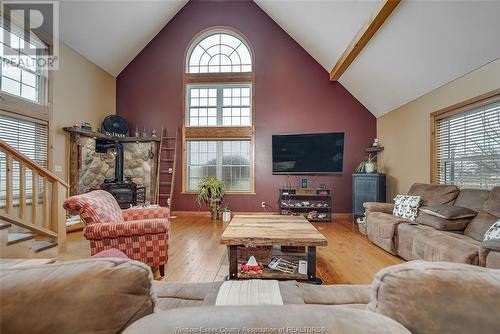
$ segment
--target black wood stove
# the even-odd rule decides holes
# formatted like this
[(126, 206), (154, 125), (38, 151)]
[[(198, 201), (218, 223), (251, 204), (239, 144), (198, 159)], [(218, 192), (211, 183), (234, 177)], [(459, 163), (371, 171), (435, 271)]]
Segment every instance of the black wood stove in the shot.
[(111, 180), (105, 180), (104, 183), (99, 186), (99, 189), (107, 191), (113, 195), (122, 209), (126, 209), (133, 205), (137, 205), (137, 196), (138, 188), (136, 184), (130, 180), (124, 181), (123, 175), (124, 159), (123, 147), (122, 143), (109, 141), (96, 140), (96, 152), (101, 153), (105, 153), (112, 149), (114, 149), (116, 153), (115, 160), (115, 178)]

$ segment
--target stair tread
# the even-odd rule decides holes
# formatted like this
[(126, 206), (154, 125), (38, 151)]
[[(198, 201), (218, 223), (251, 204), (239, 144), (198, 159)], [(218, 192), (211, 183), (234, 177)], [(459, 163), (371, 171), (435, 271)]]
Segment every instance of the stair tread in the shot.
[(35, 253), (36, 253), (52, 248), (57, 246), (57, 243), (54, 241), (50, 241), (42, 240), (44, 241), (39, 241), (35, 242), (32, 248), (34, 249)]
[(162, 150), (175, 150), (175, 147), (163, 147)]
[(0, 222), (0, 230), (5, 229), (7, 229), (11, 227), (13, 225), (8, 223), (2, 222)]
[(30, 240), (35, 238), (35, 234), (29, 233), (9, 233), (8, 236), (8, 240), (7, 245), (11, 245), (26, 241)]

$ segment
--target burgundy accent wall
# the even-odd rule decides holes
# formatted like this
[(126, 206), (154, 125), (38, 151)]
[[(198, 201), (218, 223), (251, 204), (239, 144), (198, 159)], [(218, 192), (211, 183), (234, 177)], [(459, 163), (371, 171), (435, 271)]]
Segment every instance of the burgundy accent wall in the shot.
[[(169, 134), (175, 134), (175, 129), (182, 126), (184, 55), (191, 39), (202, 30), (214, 26), (229, 26), (239, 31), (247, 37), (254, 49), (255, 81), (255, 114), (256, 136), (255, 159), (255, 195), (226, 195), (225, 200), (234, 211), (262, 211), (261, 201), (268, 202), (270, 212), (276, 210), (278, 189), (286, 184), (287, 176), (272, 175), (271, 136), (275, 134), (325, 132), (345, 132), (344, 173), (340, 176), (307, 176), (315, 188), (322, 182), (334, 191), (334, 212), (351, 212), (351, 175), (360, 161), (365, 158), (364, 149), (370, 145), (376, 135), (376, 118), (338, 82), (330, 82), (328, 72), (252, 1), (195, 1), (191, 0), (177, 14), (117, 77), (117, 113), (127, 119), (132, 132), (137, 124), (141, 130), (144, 125), (148, 129), (166, 127)], [(181, 194), (182, 176), (182, 161), (179, 149), (173, 204), (173, 210), (199, 210), (194, 195)], [(291, 180), (294, 186), (299, 187), (299, 176), (292, 176)]]

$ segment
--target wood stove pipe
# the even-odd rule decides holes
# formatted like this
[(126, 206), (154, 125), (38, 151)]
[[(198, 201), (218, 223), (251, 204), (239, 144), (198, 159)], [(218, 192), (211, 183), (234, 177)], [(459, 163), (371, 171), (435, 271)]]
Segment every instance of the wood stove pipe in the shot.
[(123, 183), (124, 156), (123, 145), (119, 142), (115, 142), (99, 140), (96, 140), (96, 152), (101, 153), (107, 153), (111, 149), (115, 149), (116, 154), (115, 159), (115, 179), (111, 182), (118, 182)]

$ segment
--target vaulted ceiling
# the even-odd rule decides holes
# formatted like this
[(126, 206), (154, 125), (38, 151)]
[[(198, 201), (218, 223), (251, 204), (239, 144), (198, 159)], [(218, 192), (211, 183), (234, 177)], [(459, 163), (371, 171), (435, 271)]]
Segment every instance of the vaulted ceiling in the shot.
[[(500, 1), (402, 1), (384, 24), (358, 56), (339, 80), (348, 90), (376, 116), (380, 116), (500, 57), (500, 44), (498, 36), (500, 29)], [(185, 4), (185, 0), (175, 1), (61, 1), (60, 26), (61, 38), (66, 44), (116, 77), (126, 66)], [(329, 72), (354, 38), (360, 33), (360, 29), (375, 16), (385, 1), (282, 1), (254, 0), (257, 4)]]

